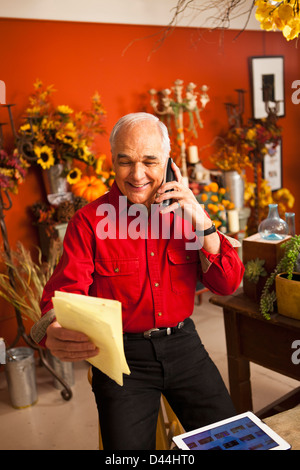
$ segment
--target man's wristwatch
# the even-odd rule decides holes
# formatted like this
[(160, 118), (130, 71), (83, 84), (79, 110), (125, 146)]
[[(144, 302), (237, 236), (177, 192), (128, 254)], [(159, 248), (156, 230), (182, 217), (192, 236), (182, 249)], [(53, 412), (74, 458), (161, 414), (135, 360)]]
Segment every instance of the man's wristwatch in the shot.
[(195, 234), (198, 236), (206, 236), (211, 234), (215, 232), (216, 232), (216, 228), (214, 224), (211, 224), (213, 225), (209, 228), (203, 231), (195, 230)]

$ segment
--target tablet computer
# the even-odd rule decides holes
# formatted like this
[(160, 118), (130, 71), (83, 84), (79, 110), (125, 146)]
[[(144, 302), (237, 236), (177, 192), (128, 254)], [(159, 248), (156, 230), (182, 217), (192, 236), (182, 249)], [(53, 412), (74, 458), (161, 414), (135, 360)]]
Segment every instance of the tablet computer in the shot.
[(287, 450), (292, 447), (286, 442), (269, 427), (259, 419), (256, 415), (251, 412), (246, 412), (235, 416), (197, 429), (177, 436), (173, 437), (173, 441), (179, 449), (188, 450), (281, 450)]

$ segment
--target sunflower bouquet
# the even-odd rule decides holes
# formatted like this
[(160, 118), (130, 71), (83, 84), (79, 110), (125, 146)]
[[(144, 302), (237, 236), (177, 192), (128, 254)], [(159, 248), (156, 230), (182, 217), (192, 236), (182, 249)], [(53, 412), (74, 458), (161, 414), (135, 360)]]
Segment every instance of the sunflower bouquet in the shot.
[(226, 218), (226, 210), (234, 209), (234, 205), (229, 199), (225, 188), (221, 187), (215, 182), (211, 182), (210, 184), (203, 187), (203, 192), (196, 197), (200, 204), (203, 204), (205, 209), (214, 223), (217, 229), (222, 231), (226, 231), (226, 227), (227, 223)]
[(26, 110), (27, 115), (19, 130), (19, 137), (27, 142), (27, 156), (31, 159), (36, 160), (37, 164), (46, 170), (59, 163), (63, 164), (63, 172), (61, 176), (65, 176), (70, 184), (78, 182), (82, 175), (83, 167), (95, 165), (96, 157), (91, 148), (96, 135), (105, 133), (104, 125), (105, 111), (98, 93), (94, 94), (90, 111), (84, 111), (76, 112), (67, 105), (54, 106), (52, 102), (52, 96), (54, 92), (53, 85), (45, 86), (39, 79), (34, 84), (34, 91), (29, 98), (29, 106)]

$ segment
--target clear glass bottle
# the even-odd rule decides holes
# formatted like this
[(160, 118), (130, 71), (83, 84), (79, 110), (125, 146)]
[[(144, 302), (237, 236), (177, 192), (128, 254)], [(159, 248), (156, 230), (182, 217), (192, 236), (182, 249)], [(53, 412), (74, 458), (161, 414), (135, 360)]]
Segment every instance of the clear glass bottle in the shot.
[(278, 210), (278, 204), (269, 204), (269, 210), (268, 217), (259, 224), (258, 231), (261, 237), (266, 240), (281, 240), (285, 238), (289, 231), (287, 223), (279, 217)]
[(288, 228), (288, 234), (292, 236), (292, 237), (295, 236), (295, 213), (291, 212), (286, 212), (285, 215), (285, 221), (287, 222)]

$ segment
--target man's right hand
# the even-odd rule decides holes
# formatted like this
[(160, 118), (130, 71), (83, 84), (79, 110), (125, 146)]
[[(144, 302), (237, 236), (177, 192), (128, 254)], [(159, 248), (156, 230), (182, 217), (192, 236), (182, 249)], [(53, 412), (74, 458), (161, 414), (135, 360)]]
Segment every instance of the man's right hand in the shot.
[(86, 335), (80, 332), (62, 328), (56, 320), (48, 326), (47, 331), (46, 347), (50, 350), (53, 355), (63, 361), (72, 362), (84, 360), (93, 357), (99, 353), (99, 349), (90, 341)]

